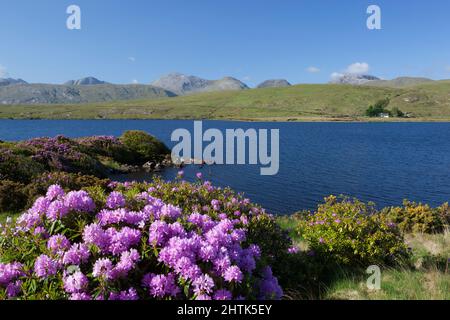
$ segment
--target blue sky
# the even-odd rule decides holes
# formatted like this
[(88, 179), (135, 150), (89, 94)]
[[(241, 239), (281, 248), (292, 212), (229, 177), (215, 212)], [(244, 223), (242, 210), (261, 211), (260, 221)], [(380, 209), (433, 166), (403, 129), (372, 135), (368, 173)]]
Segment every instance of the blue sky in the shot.
[[(333, 72), (343, 72), (354, 63), (368, 63), (369, 73), (386, 79), (401, 75), (424, 76), (436, 79), (450, 78), (450, 0), (348, 0), (342, 1), (320, 0), (144, 0), (13, 0), (0, 0), (0, 76), (20, 77), (30, 82), (43, 82), (60, 83), (90, 75), (115, 83), (131, 83), (134, 79), (141, 83), (149, 83), (164, 74), (175, 71), (213, 79), (231, 75), (253, 85), (270, 78), (285, 78), (294, 83), (314, 83), (327, 82)], [(380, 5), (382, 12), (382, 30), (371, 31), (366, 28), (366, 9), (371, 4)], [(68, 30), (66, 26), (66, 8), (72, 4), (80, 5), (82, 14), (82, 30)]]

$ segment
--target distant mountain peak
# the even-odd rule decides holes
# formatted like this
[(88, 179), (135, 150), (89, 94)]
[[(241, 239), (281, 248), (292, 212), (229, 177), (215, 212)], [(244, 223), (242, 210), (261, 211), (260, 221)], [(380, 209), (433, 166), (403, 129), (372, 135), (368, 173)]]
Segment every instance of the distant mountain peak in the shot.
[(5, 86), (19, 84), (27, 84), (27, 82), (21, 79), (5, 78), (0, 78), (0, 86)]
[(267, 80), (258, 85), (257, 88), (269, 88), (284, 87), (288, 87), (292, 85), (286, 80), (284, 79), (269, 79), (271, 80)]
[(231, 90), (239, 90), (248, 89), (248, 86), (233, 77), (225, 77), (219, 80), (208, 80), (196, 76), (181, 74), (183, 73), (174, 72), (163, 76), (159, 79), (153, 82), (152, 85), (175, 93), (181, 95), (198, 92), (220, 91)]
[(94, 85), (107, 84), (107, 82), (102, 81), (97, 79), (97, 78), (90, 76), (91, 77), (87, 77), (76, 80), (70, 80), (63, 84), (66, 85), (70, 85), (74, 86), (83, 85)]
[(372, 81), (377, 81), (382, 80), (379, 78), (371, 75), (359, 74), (352, 74), (346, 73), (344, 74), (338, 74), (334, 75), (332, 81), (331, 79), (330, 83), (338, 84), (342, 84), (361, 85), (366, 84)]

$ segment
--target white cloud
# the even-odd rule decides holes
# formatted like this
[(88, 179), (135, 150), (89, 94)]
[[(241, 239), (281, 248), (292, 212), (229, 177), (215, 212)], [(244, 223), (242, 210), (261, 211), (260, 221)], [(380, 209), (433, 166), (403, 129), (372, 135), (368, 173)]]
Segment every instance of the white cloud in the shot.
[(6, 68), (1, 65), (0, 66), (0, 78), (3, 78), (8, 76), (8, 74)]
[(445, 69), (445, 71), (450, 72), (450, 66), (446, 66)]
[(345, 69), (345, 73), (354, 74), (367, 74), (370, 68), (368, 63), (362, 62), (357, 62), (348, 66), (346, 70)]
[(251, 81), (252, 79), (252, 77), (250, 76), (247, 76), (243, 77), (243, 80), (246, 81)]
[(129, 59), (128, 60), (131, 62), (135, 62), (136, 60), (136, 58), (132, 56), (131, 56), (127, 58)]
[(365, 62), (356, 62), (352, 64), (351, 64), (344, 70), (339, 72), (335, 72), (330, 75), (332, 81), (333, 80), (337, 80), (348, 74), (353, 75), (361, 75), (366, 74), (369, 72), (370, 68), (369, 64)]
[(139, 81), (135, 79), (133, 79), (132, 82), (134, 84), (139, 84)]
[(336, 80), (341, 78), (345, 75), (342, 73), (335, 72), (330, 75), (332, 76), (330, 76), (332, 80)]
[(319, 73), (321, 70), (319, 68), (312, 66), (309, 67), (305, 70), (310, 73)]

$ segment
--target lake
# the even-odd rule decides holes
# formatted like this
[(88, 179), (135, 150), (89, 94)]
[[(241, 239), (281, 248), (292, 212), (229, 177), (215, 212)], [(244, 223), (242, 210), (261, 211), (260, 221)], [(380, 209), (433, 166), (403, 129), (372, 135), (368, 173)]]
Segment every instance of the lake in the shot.
[[(202, 167), (189, 166), (184, 169), (186, 180), (194, 181), (196, 172), (201, 171), (205, 178), (220, 186), (229, 186), (237, 191), (242, 192), (253, 201), (260, 204), (272, 213), (290, 213), (303, 209), (312, 209), (328, 195), (333, 194), (337, 195), (344, 194), (365, 201), (374, 201), (378, 207), (401, 204), (404, 198), (427, 203), (434, 206), (439, 205), (450, 200), (450, 123), (255, 123), (223, 121), (203, 121), (204, 128), (219, 128), (225, 133), (225, 129), (247, 128), (280, 129), (280, 170), (276, 176), (260, 176), (260, 166), (238, 165), (219, 165)], [(170, 140), (171, 132), (178, 128), (193, 129), (193, 121), (174, 120), (0, 120), (0, 140), (20, 140), (36, 137), (61, 134), (71, 137), (77, 137), (95, 135), (118, 135), (127, 130), (144, 130), (154, 135), (163, 141), (170, 147), (174, 145)], [(127, 176), (114, 177), (120, 180), (130, 179), (140, 180), (151, 179), (151, 175), (139, 173)], [(179, 169), (170, 168), (161, 173), (164, 179), (174, 179)]]

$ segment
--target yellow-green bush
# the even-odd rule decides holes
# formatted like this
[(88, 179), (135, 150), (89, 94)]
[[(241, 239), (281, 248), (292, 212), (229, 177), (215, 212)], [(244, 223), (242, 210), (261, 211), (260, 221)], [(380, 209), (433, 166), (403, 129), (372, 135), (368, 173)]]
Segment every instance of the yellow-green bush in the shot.
[(382, 215), (394, 223), (396, 223), (403, 232), (424, 233), (436, 233), (441, 232), (450, 224), (450, 209), (448, 203), (444, 204), (437, 208), (433, 208), (426, 204), (412, 202), (405, 200), (402, 207), (389, 207), (382, 210)]
[(401, 261), (409, 255), (402, 235), (398, 227), (377, 213), (373, 205), (363, 203), (357, 200), (350, 200), (346, 198), (340, 200), (333, 196), (325, 198), (326, 203), (319, 205), (316, 212), (306, 215), (302, 220), (298, 229), (299, 234), (308, 244), (310, 249), (315, 255), (319, 255), (328, 262), (347, 266), (366, 267), (372, 264), (392, 265)]

